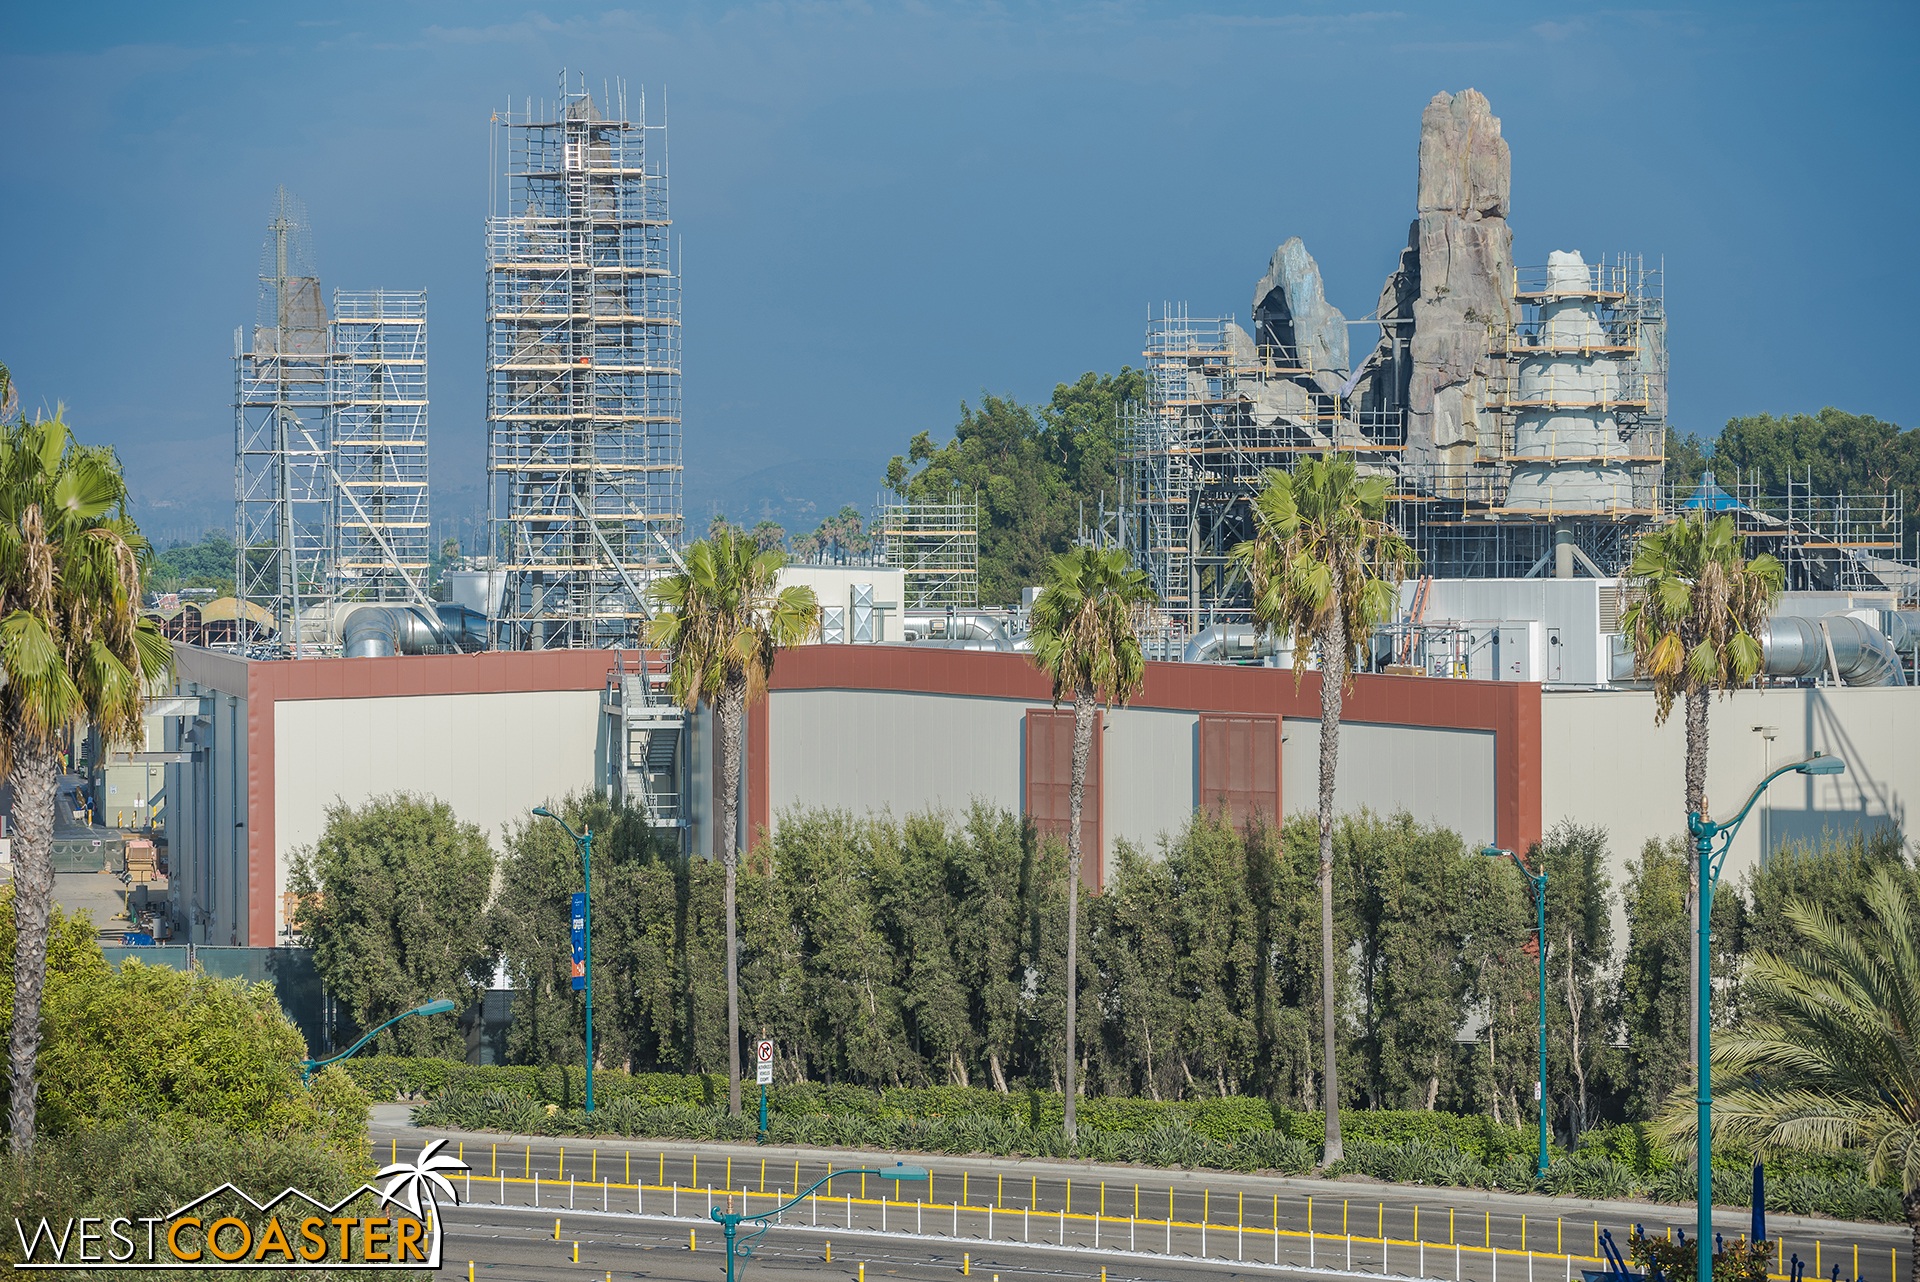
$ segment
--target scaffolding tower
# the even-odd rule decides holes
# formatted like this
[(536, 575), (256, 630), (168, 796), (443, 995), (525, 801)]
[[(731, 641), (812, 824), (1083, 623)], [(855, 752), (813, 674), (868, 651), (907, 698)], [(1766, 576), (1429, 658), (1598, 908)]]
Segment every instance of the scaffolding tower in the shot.
[(973, 609), (978, 603), (978, 507), (973, 503), (956, 504), (894, 504), (881, 506), (874, 522), (879, 564), (904, 569), (907, 610)]
[(344, 601), (424, 601), (429, 564), (427, 425), (426, 297), (424, 292), (334, 291), (332, 320), (332, 449), (336, 487), (336, 599)]
[(682, 495), (679, 284), (670, 256), (665, 125), (649, 123), (643, 95), (636, 120), (629, 120), (624, 84), (597, 102), (583, 87), (569, 91), (563, 83), (556, 101), (509, 106), (494, 116), (487, 251), (487, 354), (491, 550), (506, 578), (494, 632), (500, 649), (630, 647), (648, 611), (646, 592), (652, 579), (676, 563), (683, 532)]
[(327, 316), (314, 259), (310, 226), (303, 204), (280, 187), (272, 207), (259, 275), (256, 320), (250, 338), (239, 328), (234, 335), (236, 443), (235, 451), (236, 637), (243, 646), (260, 640), (265, 629), (256, 619), (270, 617), (272, 630), (302, 652), (294, 620), (330, 594), (335, 546), (335, 492), (329, 459), (332, 387)]

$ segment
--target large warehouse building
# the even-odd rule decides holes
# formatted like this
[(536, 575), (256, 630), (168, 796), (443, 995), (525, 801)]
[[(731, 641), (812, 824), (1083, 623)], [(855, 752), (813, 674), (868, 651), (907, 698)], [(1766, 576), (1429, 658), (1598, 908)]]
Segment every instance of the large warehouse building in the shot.
[[(322, 834), (327, 807), (403, 790), (437, 796), (496, 840), (534, 806), (588, 786), (626, 793), (700, 855), (712, 853), (711, 729), (702, 715), (685, 720), (650, 689), (636, 653), (589, 650), (258, 662), (182, 646), (176, 667), (177, 693), (196, 699), (198, 712), (167, 717), (166, 747), (189, 758), (167, 768), (175, 939), (260, 946), (286, 939), (290, 856)], [(907, 645), (809, 645), (781, 656), (767, 702), (750, 713), (742, 805), (753, 840), (797, 805), (905, 814), (933, 807), (959, 812), (975, 800), (1031, 815), (1044, 830), (1063, 831), (1073, 722), (1026, 655)], [(1342, 809), (1403, 810), (1477, 842), (1522, 849), (1564, 819), (1609, 831), (1615, 882), (1645, 840), (1681, 831), (1683, 732), (1679, 715), (1655, 730), (1651, 694), (1626, 689), (1544, 690), (1539, 683), (1359, 675), (1346, 702), (1338, 783)], [(1151, 848), (1201, 806), (1289, 814), (1314, 808), (1318, 753), (1318, 676), (1265, 667), (1150, 662), (1141, 698), (1102, 715), (1084, 818), (1090, 883), (1106, 877), (1119, 841)], [(1839, 778), (1782, 780), (1739, 835), (1728, 873), (1756, 860), (1764, 842), (1905, 822), (1910, 803), (1920, 802), (1920, 728), (1904, 707), (1913, 687), (1796, 687), (1741, 692), (1713, 703), (1710, 799), (1720, 810), (1737, 805), (1767, 768), (1820, 750), (1844, 758), (1849, 770)]]

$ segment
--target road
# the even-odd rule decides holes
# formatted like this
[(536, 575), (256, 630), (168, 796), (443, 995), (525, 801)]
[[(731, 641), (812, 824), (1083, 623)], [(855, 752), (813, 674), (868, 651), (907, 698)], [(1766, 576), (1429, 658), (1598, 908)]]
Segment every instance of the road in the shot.
[[(1196, 1262), (1201, 1256), (1307, 1267), (1357, 1270), (1495, 1282), (1496, 1273), (1542, 1282), (1596, 1266), (1594, 1239), (1605, 1230), (1623, 1247), (1631, 1224), (1655, 1233), (1691, 1230), (1691, 1207), (1528, 1197), (1475, 1190), (1069, 1164), (1028, 1159), (907, 1157), (931, 1167), (931, 1179), (901, 1183), (882, 1203), (880, 1180), (854, 1175), (836, 1177), (813, 1198), (787, 1215), (780, 1233), (821, 1229), (932, 1236), (1009, 1251), (1023, 1242), (1093, 1250), (1123, 1247)], [(463, 1187), (473, 1199), (472, 1213), (513, 1214), (580, 1215), (605, 1208), (614, 1223), (659, 1223), (668, 1234), (715, 1229), (704, 1217), (709, 1204), (727, 1205), (729, 1188), (742, 1211), (759, 1212), (833, 1170), (893, 1163), (894, 1155), (663, 1141), (518, 1139), (415, 1129), (402, 1108), (381, 1105), (373, 1118), (375, 1156), (385, 1162), (444, 1134), (474, 1169)], [(1780, 1261), (1799, 1254), (1812, 1277), (1861, 1277), (1867, 1282), (1898, 1282), (1899, 1257), (1910, 1240), (1905, 1229), (1770, 1214), (1771, 1237), (1784, 1242)], [(1731, 1239), (1748, 1231), (1747, 1211), (1716, 1211), (1716, 1228)]]

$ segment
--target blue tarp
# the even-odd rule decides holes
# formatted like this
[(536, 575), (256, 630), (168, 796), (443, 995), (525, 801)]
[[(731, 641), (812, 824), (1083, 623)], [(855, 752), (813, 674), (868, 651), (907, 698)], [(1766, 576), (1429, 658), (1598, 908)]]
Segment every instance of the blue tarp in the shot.
[(1684, 503), (1685, 509), (1694, 510), (1725, 511), (1738, 509), (1742, 506), (1736, 499), (1717, 486), (1712, 472), (1705, 472), (1695, 494)]

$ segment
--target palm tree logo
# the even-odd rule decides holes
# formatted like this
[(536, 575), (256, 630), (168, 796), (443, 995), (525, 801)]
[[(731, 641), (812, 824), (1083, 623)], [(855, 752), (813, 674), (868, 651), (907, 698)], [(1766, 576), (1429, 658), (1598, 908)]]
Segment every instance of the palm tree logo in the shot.
[(439, 1152), (449, 1141), (443, 1138), (424, 1145), (417, 1160), (390, 1164), (377, 1171), (376, 1179), (390, 1179), (381, 1193), (380, 1201), (405, 1209), (416, 1218), (424, 1218), (422, 1207), (423, 1197), (429, 1211), (433, 1210), (442, 1196), (453, 1206), (459, 1203), (458, 1191), (446, 1175), (471, 1169), (468, 1165), (457, 1157)]

